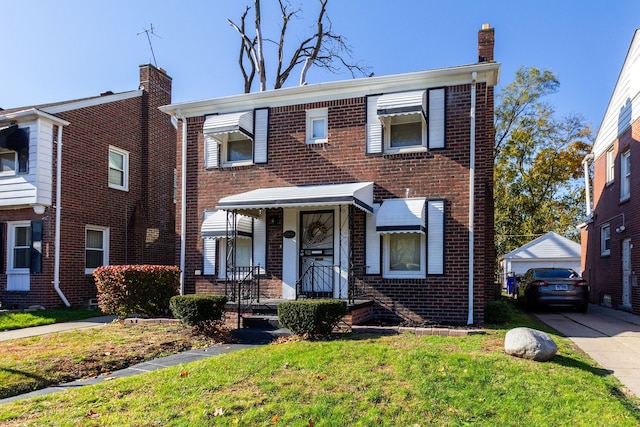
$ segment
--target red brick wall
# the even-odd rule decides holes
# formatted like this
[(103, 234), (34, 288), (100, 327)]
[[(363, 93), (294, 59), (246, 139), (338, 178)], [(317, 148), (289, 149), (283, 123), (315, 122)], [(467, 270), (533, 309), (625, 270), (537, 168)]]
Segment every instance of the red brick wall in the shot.
[[(56, 116), (71, 122), (62, 131), (62, 199), (59, 205), (55, 199), (56, 142), (54, 143), (53, 176), (54, 201), (42, 217), (44, 230), (43, 273), (31, 275), (31, 289), (29, 293), (1, 292), (0, 297), (4, 304), (60, 306), (64, 303), (53, 290), (55, 206), (61, 206), (60, 273), (60, 288), (73, 306), (84, 306), (89, 298), (95, 298), (96, 290), (92, 275), (85, 274), (85, 225), (109, 227), (109, 264), (141, 263), (174, 264), (173, 248), (175, 244), (175, 206), (173, 202), (173, 176), (175, 164), (175, 131), (168, 116), (160, 112), (157, 107), (171, 102), (171, 77), (151, 66), (140, 66), (141, 84), (144, 88), (143, 96), (60, 113)], [(108, 188), (108, 152), (111, 145), (129, 152), (129, 192)], [(0, 221), (8, 221), (37, 218), (30, 208), (18, 211), (1, 211)], [(2, 290), (6, 290), (6, 275), (0, 274)]]
[[(190, 118), (188, 122), (186, 265), (186, 292), (193, 292), (214, 279), (207, 277), (195, 277), (193, 271), (202, 267), (202, 246), (200, 231), (203, 210), (214, 208), (220, 198), (262, 187), (267, 187), (375, 181), (374, 198), (378, 201), (392, 197), (405, 197), (408, 188), (410, 197), (446, 198), (445, 275), (429, 276), (424, 280), (392, 280), (367, 275), (362, 283), (365, 293), (376, 298), (379, 304), (378, 315), (398, 313), (415, 321), (467, 323), (468, 295), (469, 144), (471, 87), (467, 84), (447, 88), (446, 149), (421, 153), (399, 154), (365, 154), (365, 126), (366, 98), (355, 98), (270, 108), (268, 164), (210, 170), (204, 170), (204, 141), (202, 133), (203, 118)], [(493, 283), (493, 211), (492, 200), (493, 162), (493, 89), (479, 83), (477, 97), (475, 199), (474, 322), (483, 323), (483, 303), (492, 290), (484, 292), (488, 285)], [(305, 141), (305, 109), (328, 107), (329, 143), (309, 146)], [(281, 224), (268, 227), (268, 277), (278, 279), (282, 273)], [(356, 209), (355, 249), (354, 254), (356, 265), (364, 265), (364, 252), (361, 247), (364, 240), (364, 215)], [(280, 210), (268, 210), (268, 215), (281, 218)]]
[[(613, 143), (615, 158), (615, 177), (613, 183), (606, 184), (606, 152), (594, 161), (594, 177), (593, 184), (594, 204), (593, 219), (582, 232), (583, 275), (591, 285), (591, 303), (602, 303), (604, 295), (611, 296), (611, 305), (616, 309), (622, 302), (622, 239), (630, 238), (633, 245), (640, 241), (640, 180), (640, 120), (638, 120)], [(627, 201), (620, 202), (620, 154), (630, 149), (631, 169), (631, 195)], [(601, 256), (601, 226), (605, 223), (610, 223), (610, 255)], [(640, 287), (631, 287), (631, 302), (635, 313), (640, 314)], [(640, 258), (637, 254), (638, 248), (631, 248), (631, 269), (640, 274)], [(624, 223), (625, 230), (620, 232), (615, 231)]]

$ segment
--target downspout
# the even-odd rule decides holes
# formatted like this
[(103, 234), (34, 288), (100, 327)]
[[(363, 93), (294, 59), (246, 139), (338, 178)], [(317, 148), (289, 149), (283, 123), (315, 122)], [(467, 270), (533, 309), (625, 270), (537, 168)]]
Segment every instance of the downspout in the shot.
[(58, 126), (57, 145), (56, 185), (56, 203), (54, 248), (54, 288), (66, 307), (70, 307), (71, 305), (60, 288), (60, 241), (61, 219), (61, 190), (62, 168), (62, 126)]
[(477, 72), (472, 72), (471, 93), (470, 128), (470, 156), (469, 179), (469, 228), (468, 232), (469, 236), (469, 251), (468, 268), (469, 272), (468, 287), (468, 317), (467, 324), (471, 326), (474, 322), (473, 304), (474, 290), (473, 284), (474, 278), (474, 213), (475, 209), (474, 205), (475, 193), (474, 189), (475, 181), (475, 129), (476, 125), (475, 121), (476, 111), (476, 88)]
[(592, 162), (594, 159), (594, 153), (590, 153), (585, 156), (582, 163), (584, 170), (585, 189), (586, 215), (588, 221), (591, 217), (592, 212), (591, 209), (591, 192), (589, 180), (589, 162)]
[(182, 154), (181, 165), (181, 224), (180, 228), (181, 232), (180, 237), (180, 295), (184, 295), (185, 289), (185, 276), (186, 242), (186, 227), (187, 223), (186, 218), (186, 193), (187, 187), (186, 183), (187, 151), (187, 121), (178, 108), (176, 111), (176, 117), (182, 121), (182, 143), (181, 150)]

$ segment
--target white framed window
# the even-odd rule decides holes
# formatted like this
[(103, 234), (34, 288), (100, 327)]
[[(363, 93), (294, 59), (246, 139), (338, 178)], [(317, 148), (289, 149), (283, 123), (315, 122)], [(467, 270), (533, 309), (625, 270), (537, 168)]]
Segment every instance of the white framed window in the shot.
[(615, 158), (614, 147), (612, 146), (606, 151), (606, 184), (609, 184), (613, 182), (615, 178)]
[(2, 151), (0, 154), (0, 176), (7, 176), (16, 174), (17, 166), (17, 153), (14, 151)]
[(31, 248), (32, 244), (31, 237), (31, 221), (8, 222), (8, 230), (7, 273), (29, 273), (31, 264)]
[(96, 226), (85, 226), (85, 274), (92, 274), (95, 268), (109, 264), (109, 228)]
[(631, 166), (630, 149), (620, 155), (621, 162), (620, 171), (620, 200), (622, 201), (626, 200), (630, 198), (631, 176)]
[(128, 191), (129, 187), (129, 153), (126, 151), (115, 147), (109, 146), (109, 187), (120, 190)]
[(240, 132), (230, 132), (222, 136), (221, 152), (222, 158), (222, 166), (236, 166), (253, 164), (253, 140)]
[(308, 144), (323, 143), (328, 142), (328, 109), (326, 108), (307, 110), (306, 115), (306, 140)]
[(421, 112), (415, 114), (397, 115), (383, 118), (383, 123), (384, 127), (383, 131), (384, 147), (386, 153), (398, 153), (410, 151), (421, 151), (427, 149), (426, 125)]
[(602, 256), (606, 256), (610, 255), (610, 224), (605, 224), (601, 226), (601, 254)]
[(383, 235), (383, 277), (388, 278), (424, 278), (426, 269), (425, 264), (425, 235), (422, 233), (392, 233)]

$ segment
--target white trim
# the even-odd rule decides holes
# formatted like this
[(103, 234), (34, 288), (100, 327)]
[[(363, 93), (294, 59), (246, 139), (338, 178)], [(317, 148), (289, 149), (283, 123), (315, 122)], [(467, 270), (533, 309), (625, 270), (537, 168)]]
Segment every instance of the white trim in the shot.
[(108, 168), (109, 173), (112, 169), (110, 161), (111, 153), (117, 154), (122, 156), (123, 164), (123, 170), (113, 169), (122, 172), (123, 176), (123, 185), (112, 183), (110, 177), (110, 173), (108, 179), (108, 187), (111, 188), (124, 191), (129, 191), (129, 152), (114, 146), (109, 145), (109, 151)]
[[(611, 237), (611, 228), (609, 223), (601, 225), (600, 234), (600, 240), (601, 256), (606, 256), (610, 255)], [(606, 247), (605, 242), (608, 242), (608, 247)]]
[[(328, 143), (328, 108), (317, 108), (319, 109), (306, 110), (306, 140), (307, 144), (311, 144)], [(324, 122), (320, 124), (322, 124), (323, 128), (323, 136), (318, 137), (314, 137), (314, 126), (315, 122), (321, 120)]]
[(216, 112), (222, 113), (254, 108), (283, 106), (298, 103), (307, 103), (366, 96), (388, 92), (417, 90), (452, 85), (471, 84), (471, 72), (477, 72), (477, 82), (486, 83), (490, 86), (494, 86), (498, 83), (501, 64), (496, 62), (486, 62), (447, 68), (386, 76), (380, 76), (290, 87), (205, 100), (177, 103), (160, 107), (161, 111), (174, 116), (178, 110), (186, 117), (195, 117)]
[[(84, 248), (85, 254), (84, 258), (85, 260), (85, 274), (93, 274), (95, 268), (90, 268), (86, 267), (86, 250), (97, 250), (101, 249), (103, 254), (102, 258), (102, 262), (101, 266), (109, 265), (109, 251), (110, 231), (108, 227), (89, 225), (85, 225), (85, 234), (84, 238), (85, 242)], [(87, 231), (96, 231), (102, 233), (102, 248), (87, 248)]]
[(444, 274), (444, 257), (445, 241), (444, 237), (445, 227), (445, 200), (431, 200), (427, 202), (427, 274)]
[(625, 201), (630, 198), (631, 190), (631, 156), (630, 158), (631, 150), (629, 149), (620, 154), (620, 202)]
[(13, 169), (8, 171), (3, 171), (1, 167), (1, 159), (0, 162), (0, 176), (13, 176), (17, 174), (18, 166), (18, 156), (16, 151), (0, 149), (0, 156), (9, 155), (13, 154)]
[[(380, 119), (383, 124), (383, 135), (384, 153), (389, 154), (394, 154), (416, 152), (427, 152), (427, 140), (426, 123), (424, 119), (424, 115), (420, 113), (413, 113), (411, 114), (407, 114), (382, 117)], [(419, 144), (410, 145), (398, 147), (392, 147), (391, 132), (392, 127), (396, 125), (411, 123), (415, 123), (420, 121), (421, 127), (421, 140)], [(403, 122), (404, 123), (393, 123), (398, 121)]]
[(7, 270), (7, 274), (30, 274), (30, 267), (22, 268), (13, 268), (14, 260), (14, 253), (15, 245), (16, 229), (19, 228), (28, 227), (31, 231), (31, 221), (13, 221), (7, 223), (7, 264), (6, 266)]
[(615, 180), (615, 154), (614, 147), (612, 144), (606, 151), (606, 185), (613, 183)]
[[(426, 274), (425, 251), (425, 235), (422, 233), (404, 233), (402, 234), (384, 234), (382, 238), (383, 240), (383, 278), (395, 278), (399, 279), (404, 278), (425, 278)], [(413, 235), (417, 235), (419, 239), (419, 258), (420, 266), (419, 270), (393, 271), (390, 266), (391, 254), (391, 239), (400, 239), (409, 237)]]
[(446, 115), (445, 111), (446, 107), (446, 92), (444, 88), (438, 88), (429, 90), (428, 103), (428, 124), (427, 128), (428, 134), (428, 148), (431, 149), (445, 148), (446, 142), (446, 123), (445, 121)]
[(365, 274), (380, 274), (380, 268), (381, 240), (380, 235), (376, 230), (376, 225), (377, 213), (379, 210), (381, 205), (378, 203), (373, 203), (373, 214), (366, 214), (365, 233)]
[(50, 114), (56, 114), (68, 111), (100, 105), (108, 103), (120, 101), (142, 96), (144, 90), (135, 90), (111, 95), (107, 95), (75, 101), (53, 106), (40, 108), (41, 110)]

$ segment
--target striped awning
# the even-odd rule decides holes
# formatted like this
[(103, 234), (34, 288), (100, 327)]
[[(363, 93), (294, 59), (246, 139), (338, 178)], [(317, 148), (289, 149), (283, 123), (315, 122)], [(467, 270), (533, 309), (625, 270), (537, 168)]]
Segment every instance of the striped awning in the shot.
[(335, 205), (351, 204), (367, 212), (372, 214), (373, 198), (373, 182), (336, 184), (263, 188), (226, 197), (219, 200), (217, 208), (227, 210), (237, 210), (244, 213), (255, 215), (256, 210), (268, 208), (303, 207), (330, 206)]
[(377, 114), (379, 117), (383, 117), (421, 113), (426, 119), (427, 103), (427, 95), (426, 90), (419, 90), (421, 91), (416, 91), (393, 93), (381, 95), (378, 99), (376, 107), (377, 107)]
[(408, 199), (391, 199), (383, 201), (381, 206), (376, 215), (376, 230), (380, 233), (411, 233), (416, 232), (425, 233), (426, 228), (425, 217), (425, 198), (410, 198)]
[[(227, 212), (222, 210), (218, 210), (214, 211), (206, 211), (204, 219), (201, 229), (201, 234), (202, 238), (214, 239), (227, 237), (227, 220), (228, 222)], [(253, 233), (252, 219), (249, 217), (241, 215), (236, 215), (236, 221), (237, 237), (244, 238), (251, 238)], [(232, 223), (229, 233), (233, 234), (233, 226)], [(232, 214), (229, 214), (230, 219)]]
[(253, 111), (245, 111), (243, 112), (239, 112), (215, 115), (212, 115), (207, 117), (203, 126), (203, 132), (205, 136), (215, 136), (233, 132), (240, 132), (253, 139)]

